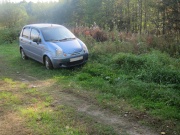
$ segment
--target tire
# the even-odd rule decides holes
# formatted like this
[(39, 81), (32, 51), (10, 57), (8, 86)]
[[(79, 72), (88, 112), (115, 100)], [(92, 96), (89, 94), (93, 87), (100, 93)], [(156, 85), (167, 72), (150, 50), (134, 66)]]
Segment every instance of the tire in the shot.
[(20, 50), (21, 56), (21, 58), (24, 60), (28, 59), (28, 58), (25, 53), (23, 49)]
[(45, 63), (44, 61), (46, 69), (51, 70), (53, 69), (53, 66), (51, 61), (48, 56), (45, 56)]

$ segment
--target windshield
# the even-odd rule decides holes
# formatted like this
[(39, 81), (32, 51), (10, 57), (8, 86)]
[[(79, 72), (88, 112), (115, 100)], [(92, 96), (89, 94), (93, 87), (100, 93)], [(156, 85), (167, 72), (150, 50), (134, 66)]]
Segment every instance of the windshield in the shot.
[(45, 41), (59, 41), (67, 39), (73, 39), (75, 38), (74, 34), (67, 29), (68, 28), (62, 27), (46, 27), (48, 28), (43, 28), (41, 29), (42, 31), (43, 36)]

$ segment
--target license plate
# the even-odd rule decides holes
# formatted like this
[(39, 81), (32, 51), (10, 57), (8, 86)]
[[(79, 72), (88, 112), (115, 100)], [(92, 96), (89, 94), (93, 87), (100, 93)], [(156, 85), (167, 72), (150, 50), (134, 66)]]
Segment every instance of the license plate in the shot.
[(71, 57), (70, 62), (79, 61), (77, 60), (82, 60), (83, 58), (83, 56), (79, 56), (81, 57), (72, 58)]

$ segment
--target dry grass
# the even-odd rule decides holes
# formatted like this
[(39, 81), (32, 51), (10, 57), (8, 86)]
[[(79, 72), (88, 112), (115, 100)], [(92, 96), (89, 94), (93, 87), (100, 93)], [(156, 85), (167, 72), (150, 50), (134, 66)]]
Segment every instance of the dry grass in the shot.
[(32, 131), (25, 126), (25, 122), (21, 117), (20, 118), (18, 114), (14, 112), (10, 112), (3, 114), (3, 112), (0, 112), (0, 135), (32, 135)]
[[(133, 49), (132, 52), (136, 54), (146, 53), (147, 52), (152, 49), (157, 49), (163, 52), (167, 52), (168, 53), (172, 56), (174, 57), (178, 57), (180, 54), (180, 47), (179, 43), (172, 38), (173, 36), (166, 35), (157, 37), (157, 36), (149, 34), (141, 34), (128, 32), (120, 32), (115, 29), (116, 30), (110, 31), (101, 29), (98, 27), (91, 27), (93, 28), (85, 27), (77, 27), (70, 30), (77, 36), (83, 36), (88, 40), (86, 40), (88, 44), (92, 44), (92, 42), (91, 38), (98, 42), (112, 42), (109, 44), (115, 44), (118, 46), (125, 43), (125, 44), (129, 44), (131, 45)], [(110, 48), (108, 45), (108, 51), (109, 49), (111, 50), (115, 49), (117, 53), (117, 51), (118, 47), (112, 49), (112, 45)], [(121, 46), (119, 51), (122, 52), (121, 50)], [(126, 50), (125, 48), (125, 51), (123, 51), (124, 53)], [(90, 42), (87, 41), (90, 40)]]

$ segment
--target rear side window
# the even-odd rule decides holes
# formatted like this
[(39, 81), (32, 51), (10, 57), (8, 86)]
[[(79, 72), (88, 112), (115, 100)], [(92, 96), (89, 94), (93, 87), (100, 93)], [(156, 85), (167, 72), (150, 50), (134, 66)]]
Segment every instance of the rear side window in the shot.
[(38, 39), (39, 39), (39, 33), (36, 29), (32, 29), (31, 34), (31, 40)]
[(23, 30), (22, 37), (27, 38), (31, 37), (30, 36), (30, 28), (24, 28)]

